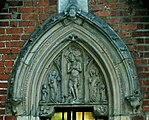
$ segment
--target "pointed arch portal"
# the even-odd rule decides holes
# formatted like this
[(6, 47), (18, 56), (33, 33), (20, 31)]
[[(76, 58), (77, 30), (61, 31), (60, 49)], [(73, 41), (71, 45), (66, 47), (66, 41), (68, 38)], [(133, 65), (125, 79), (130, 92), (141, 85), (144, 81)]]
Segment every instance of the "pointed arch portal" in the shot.
[(129, 119), (129, 115), (138, 112), (141, 102), (140, 94), (137, 82), (137, 76), (133, 61), (129, 52), (126, 46), (115, 32), (101, 19), (89, 14), (81, 12), (75, 6), (75, 15), (70, 13), (72, 6), (69, 6), (69, 9), (63, 14), (59, 14), (51, 19), (39, 30), (34, 34), (31, 37), (22, 50), (16, 62), (14, 69), (12, 73), (7, 101), (8, 101), (8, 112), (16, 115), (18, 120), (39, 120), (41, 117), (52, 116), (56, 107), (92, 107), (93, 109), (94, 116), (107, 116), (111, 120), (122, 120)]

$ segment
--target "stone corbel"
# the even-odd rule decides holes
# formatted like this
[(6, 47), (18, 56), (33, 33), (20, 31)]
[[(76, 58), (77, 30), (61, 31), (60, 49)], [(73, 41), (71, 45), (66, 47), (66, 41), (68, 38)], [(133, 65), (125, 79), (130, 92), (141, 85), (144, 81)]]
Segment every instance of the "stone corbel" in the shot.
[(141, 96), (142, 95), (137, 92), (136, 94), (134, 91), (134, 94), (126, 97), (126, 99), (129, 103), (130, 107), (131, 106), (133, 114), (136, 114), (140, 112), (141, 110), (142, 103), (143, 101), (143, 97)]

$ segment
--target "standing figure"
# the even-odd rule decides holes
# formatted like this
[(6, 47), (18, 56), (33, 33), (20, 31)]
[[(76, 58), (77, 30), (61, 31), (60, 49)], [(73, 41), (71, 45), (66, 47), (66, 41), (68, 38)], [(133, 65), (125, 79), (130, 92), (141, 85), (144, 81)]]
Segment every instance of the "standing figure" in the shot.
[(99, 90), (100, 94), (100, 99), (101, 101), (105, 101), (106, 99), (106, 95), (105, 86), (102, 81), (100, 84)]
[(41, 101), (42, 101), (46, 102), (47, 96), (48, 95), (47, 86), (46, 85), (42, 85), (41, 96)]
[(50, 97), (51, 102), (58, 102), (58, 97), (59, 99), (58, 92), (58, 83), (60, 80), (60, 76), (59, 78), (58, 74), (56, 70), (51, 70), (49, 76), (49, 81), (50, 89), (51, 99)]
[(80, 81), (80, 74), (82, 70), (81, 63), (79, 59), (80, 57), (75, 50), (76, 49), (71, 49), (69, 52), (68, 56), (67, 56), (69, 61), (68, 62), (67, 67), (67, 71), (69, 75), (69, 91), (73, 99), (73, 101), (78, 101), (79, 99), (78, 95), (79, 97), (78, 89)]
[(94, 67), (90, 69), (90, 73), (89, 82), (89, 89), (90, 101), (92, 102), (96, 102), (96, 100), (98, 93), (98, 88), (100, 81), (97, 70), (95, 67)]

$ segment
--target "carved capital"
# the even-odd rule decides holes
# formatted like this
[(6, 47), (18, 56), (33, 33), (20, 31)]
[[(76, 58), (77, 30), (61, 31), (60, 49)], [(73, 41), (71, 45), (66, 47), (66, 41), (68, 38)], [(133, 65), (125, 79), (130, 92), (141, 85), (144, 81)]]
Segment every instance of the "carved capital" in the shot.
[(45, 105), (46, 106), (42, 105), (44, 106), (40, 106), (40, 116), (44, 116), (42, 117), (47, 116), (52, 116), (54, 113), (54, 107)]
[(22, 102), (22, 98), (11, 98), (13, 99), (8, 99), (7, 102), (8, 106), (7, 104), (7, 108), (10, 112), (11, 110), (11, 113), (14, 115), (18, 113), (16, 112), (18, 112), (16, 107)]
[(94, 109), (94, 116), (103, 116), (108, 114), (107, 110), (108, 112), (108, 110), (106, 105), (102, 105), (98, 106), (95, 106)]

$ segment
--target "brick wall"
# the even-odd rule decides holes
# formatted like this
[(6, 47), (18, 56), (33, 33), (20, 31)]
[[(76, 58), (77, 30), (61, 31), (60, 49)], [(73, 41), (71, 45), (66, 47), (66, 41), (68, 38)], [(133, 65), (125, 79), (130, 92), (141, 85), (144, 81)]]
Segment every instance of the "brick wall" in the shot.
[[(38, 27), (42, 25), (44, 21), (52, 17), (56, 13), (57, 9), (57, 0), (6, 0), (5, 7), (1, 10), (0, 15), (0, 120), (14, 120), (16, 117), (12, 116), (7, 117), (5, 113), (5, 103), (7, 92), (7, 84), (10, 78), (10, 74), (17, 56), (25, 42), (27, 41), (30, 36)], [(148, 11), (139, 0), (133, 0), (132, 3), (126, 0), (89, 0), (89, 6), (90, 12), (94, 14), (103, 18), (120, 36), (124, 41), (130, 50), (133, 57), (136, 65), (140, 83), (141, 91), (144, 97), (143, 110), (145, 112), (149, 112), (149, 16)]]

